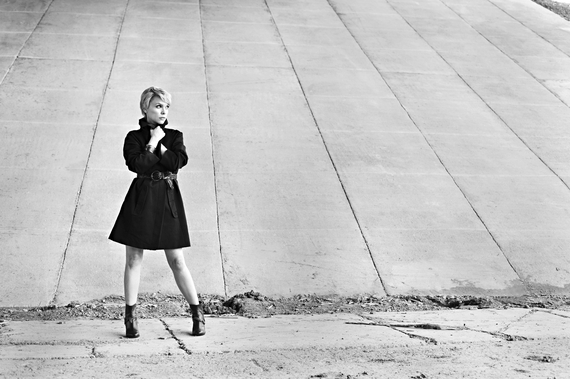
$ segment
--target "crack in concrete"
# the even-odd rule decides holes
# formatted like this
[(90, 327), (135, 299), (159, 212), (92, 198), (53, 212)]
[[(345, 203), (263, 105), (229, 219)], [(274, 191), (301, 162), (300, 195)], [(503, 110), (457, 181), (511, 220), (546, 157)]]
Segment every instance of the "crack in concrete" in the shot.
[[(448, 63), (446, 59), (434, 49), (434, 50), (456, 73), (461, 79), (483, 102), (501, 121), (523, 144), (548, 170), (554, 174), (565, 187), (570, 191), (570, 186), (539, 156), (537, 152), (526, 143), (523, 138), (518, 135), (499, 114), (494, 110), (492, 106), (487, 103), (483, 97), (476, 92), (469, 84), (455, 69), (452, 65)], [(512, 58), (499, 47), (491, 41), (480, 31), (473, 26), (459, 14), (448, 5), (444, 1), (440, 0), (440, 2), (467, 24), (473, 30), (485, 40), (494, 47), (506, 57), (523, 70), (545, 89), (551, 93), (564, 105), (568, 106), (557, 94), (549, 89), (541, 80), (537, 79), (534, 75)], [(514, 20), (533, 33), (566, 55), (569, 56), (556, 46), (548, 41), (538, 34), (532, 29), (508, 13), (493, 2), (489, 1), (490, 5), (491, 4)], [(432, 46), (426, 41), (430, 47)]]
[(217, 234), (222, 275), (222, 279), (224, 288), (224, 293), (225, 297), (228, 297), (228, 286), (226, 278), (226, 272), (224, 263), (225, 261), (222, 249), (220, 227), (220, 215), (218, 197), (218, 189), (216, 169), (215, 152), (213, 133), (212, 112), (211, 113), (209, 82), (207, 74), (206, 59), (206, 53), (204, 36), (204, 32), (202, 10), (202, 0), (198, 0), (200, 29), (202, 37), (201, 41), (202, 45), (202, 49), (205, 85), (206, 89), (206, 101), (208, 109), (208, 117), (210, 140), (211, 154), (213, 174), (214, 180), (213, 180), (216, 211), (216, 218)]
[(109, 83), (114, 67), (120, 38), (129, 5), (130, 0), (127, 0), (122, 18), (120, 27), (117, 33), (117, 38), (113, 58), (101, 99), (99, 110), (93, 131), (93, 134), (81, 180), (75, 201), (75, 206), (67, 239), (58, 270), (56, 284), (51, 301), (49, 301), (49, 305), (56, 304), (57, 300), (57, 296), (63, 274), (64, 267), (74, 228), (75, 221), (79, 207), (82, 192), (90, 160), (102, 110)]
[[(388, 294), (386, 286), (382, 278), (377, 264), (372, 253), (369, 243), (363, 231), (363, 228), (358, 217), (339, 172), (323, 134), (309, 101), (294, 64), (284, 40), (270, 8), (266, 0), (264, 0), (265, 5), (270, 15), (272, 24), (275, 28), (279, 37), (282, 46), (286, 54), (306, 104), (323, 145), (337, 178), (343, 192), (345, 198), (355, 221), (361, 237), (364, 243), (377, 277), (385, 294)], [(328, 5), (334, 10), (331, 4)]]
[(176, 336), (174, 332), (166, 322), (161, 318), (162, 319), (159, 319), (164, 326), (166, 331), (168, 331), (172, 338), (176, 341), (177, 341), (179, 348), (184, 351), (187, 355), (193, 355), (192, 351), (187, 348), (185, 344), (180, 338)]
[(522, 341), (533, 340), (535, 339), (522, 336), (504, 333), (500, 330), (506, 330), (514, 323), (518, 322), (531, 314), (536, 312), (531, 310), (530, 312), (510, 323), (505, 327), (496, 332), (486, 330), (470, 328), (464, 325), (462, 326), (443, 326), (433, 323), (393, 323), (377, 321), (364, 315), (359, 316), (370, 322), (345, 322), (348, 324), (370, 326), (380, 326), (387, 327), (393, 330), (406, 335), (412, 338), (420, 339), (431, 344), (437, 345), (438, 343), (437, 339), (418, 335), (402, 329), (400, 328), (413, 328), (427, 330), (452, 331), (468, 331), (487, 334), (506, 341)]

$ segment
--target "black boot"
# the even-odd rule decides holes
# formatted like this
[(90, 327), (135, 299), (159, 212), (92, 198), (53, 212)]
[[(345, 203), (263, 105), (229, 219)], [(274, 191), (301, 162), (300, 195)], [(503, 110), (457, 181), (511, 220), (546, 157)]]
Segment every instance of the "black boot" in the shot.
[(124, 321), (126, 329), (126, 338), (139, 338), (138, 323), (137, 319), (134, 315), (136, 304), (130, 306), (128, 305), (125, 306), (125, 317)]
[(193, 326), (191, 334), (194, 336), (201, 336), (206, 333), (205, 326), (205, 320), (203, 311), (202, 304), (197, 305), (190, 305), (192, 316)]

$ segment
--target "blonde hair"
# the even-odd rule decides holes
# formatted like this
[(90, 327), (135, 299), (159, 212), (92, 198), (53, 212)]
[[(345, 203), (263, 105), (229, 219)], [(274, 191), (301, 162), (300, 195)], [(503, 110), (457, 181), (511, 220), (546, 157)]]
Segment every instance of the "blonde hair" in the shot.
[(151, 101), (154, 96), (158, 97), (169, 105), (171, 105), (171, 94), (161, 88), (157, 87), (149, 87), (142, 92), (140, 102), (140, 107), (142, 115), (145, 116), (148, 109)]

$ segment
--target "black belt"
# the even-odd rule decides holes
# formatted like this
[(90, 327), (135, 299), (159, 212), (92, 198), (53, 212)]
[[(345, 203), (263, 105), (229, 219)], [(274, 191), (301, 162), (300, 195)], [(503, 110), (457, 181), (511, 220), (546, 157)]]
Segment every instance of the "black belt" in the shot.
[(149, 178), (154, 181), (166, 180), (168, 185), (167, 196), (169, 204), (173, 217), (177, 218), (178, 216), (176, 205), (174, 201), (174, 197), (172, 191), (174, 187), (172, 181), (177, 179), (177, 175), (169, 171), (163, 172), (157, 171), (153, 171), (150, 175), (138, 174), (136, 178)]
[(154, 181), (166, 180), (168, 184), (172, 190), (173, 186), (172, 180), (176, 180), (177, 178), (177, 174), (172, 173), (168, 171), (165, 172), (155, 171), (150, 174), (150, 175), (139, 174), (138, 173), (137, 178), (149, 178)]

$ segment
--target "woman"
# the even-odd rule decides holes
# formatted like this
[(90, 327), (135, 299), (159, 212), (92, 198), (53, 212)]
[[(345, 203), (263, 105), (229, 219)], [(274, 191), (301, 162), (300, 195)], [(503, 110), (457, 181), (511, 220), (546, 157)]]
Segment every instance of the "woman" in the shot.
[(187, 164), (188, 158), (183, 141), (183, 134), (179, 131), (166, 128), (168, 114), (172, 96), (161, 88), (151, 87), (142, 92), (140, 106), (143, 117), (139, 121), (140, 128), (129, 132), (125, 139), (123, 152), (127, 167), (137, 174), (129, 189), (109, 238), (126, 246), (126, 261), (124, 275), (126, 337), (139, 338), (138, 325), (135, 310), (138, 294), (144, 249), (155, 250), (163, 249), (178, 287), (190, 305), (193, 320), (192, 335), (205, 335), (205, 320), (192, 277), (185, 263), (182, 248), (190, 246), (187, 223), (177, 179), (177, 171)]

